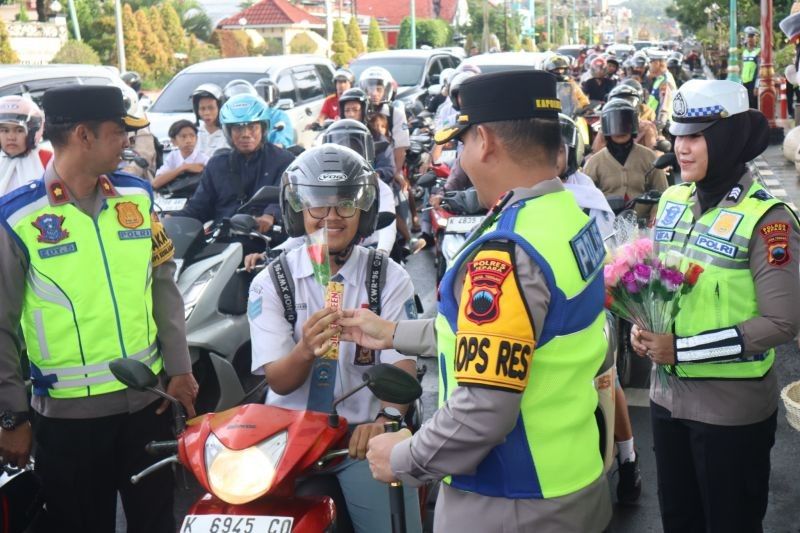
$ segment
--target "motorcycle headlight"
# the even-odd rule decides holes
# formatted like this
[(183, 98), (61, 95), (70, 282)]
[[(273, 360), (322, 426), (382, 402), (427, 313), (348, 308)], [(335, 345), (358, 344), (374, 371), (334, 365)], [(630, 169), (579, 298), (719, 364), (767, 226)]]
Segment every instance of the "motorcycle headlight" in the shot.
[(188, 320), (196, 305), (208, 285), (221, 266), (221, 261), (205, 271), (190, 285), (183, 295), (184, 306), (185, 310), (185, 320)]
[(229, 504), (242, 504), (252, 501), (266, 493), (272, 486), (278, 466), (287, 446), (288, 432), (284, 431), (258, 444), (242, 450), (231, 450), (224, 446), (214, 434), (210, 434), (205, 443), (205, 463), (211, 491), (218, 497)]

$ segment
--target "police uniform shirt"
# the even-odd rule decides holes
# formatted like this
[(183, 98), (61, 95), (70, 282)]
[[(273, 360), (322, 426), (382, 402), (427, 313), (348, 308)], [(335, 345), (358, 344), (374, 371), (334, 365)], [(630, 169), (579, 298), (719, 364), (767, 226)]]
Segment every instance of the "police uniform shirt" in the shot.
[[(308, 317), (325, 306), (323, 289), (314, 278), (312, 265), (304, 246), (288, 251), (286, 258), (294, 284), (297, 319), (294, 330), (284, 316), (283, 306), (267, 269), (263, 270), (251, 283), (249, 299), (249, 314), (252, 345), (252, 370), (254, 374), (264, 375), (264, 365), (287, 356), (302, 336), (302, 327)], [(405, 356), (394, 350), (375, 351), (361, 362), (356, 361), (356, 344), (348, 342), (339, 342), (339, 363), (334, 392), (334, 398), (361, 384), (364, 370), (373, 364), (382, 363), (392, 364), (405, 359), (416, 361), (415, 357)], [(386, 257), (387, 267), (385, 285), (382, 290), (382, 317), (394, 321), (415, 316), (414, 291), (410, 278), (404, 269)], [(356, 245), (351, 255), (338, 273), (344, 280), (344, 293), (341, 308), (352, 309), (367, 305), (366, 279), (370, 271), (367, 249)], [(380, 408), (380, 402), (368, 389), (363, 389), (340, 404), (336, 410), (352, 424), (373, 422)], [(310, 373), (304, 384), (288, 395), (281, 395), (269, 390), (266, 404), (297, 410), (306, 410), (312, 378)]]
[[(394, 448), (391, 455), (392, 470), (402, 482), (413, 486), (448, 475), (471, 474), (493, 447), (505, 441), (520, 415), (521, 394), (492, 388), (457, 386), (448, 400), (412, 438)], [(567, 495), (548, 499), (513, 499), (488, 497), (477, 493), (461, 491), (443, 483), (437, 501), (434, 530), (439, 531), (535, 531), (539, 533), (558, 533), (571, 532), (592, 533), (602, 531), (611, 519), (611, 506), (606, 476), (602, 475), (587, 487)], [(521, 248), (515, 247), (514, 264), (520, 292), (524, 296), (536, 331), (542, 330), (550, 299), (550, 294), (541, 270)], [(419, 354), (435, 356), (438, 352), (434, 324), (432, 320), (399, 321), (394, 336), (394, 348), (403, 353)], [(554, 178), (528, 188), (515, 189), (513, 198), (507, 203), (565, 190), (560, 179)], [(465, 261), (455, 280), (454, 294), (460, 295), (463, 287), (465, 270), (469, 262)]]
[[(3, 310), (0, 314), (0, 410), (26, 411), (27, 407), (26, 393), (20, 370), (18, 327), (23, 301), (28, 263), (23, 252), (0, 223), (0, 300)], [(182, 297), (174, 281), (175, 263), (170, 259), (153, 269), (152, 282), (153, 316), (158, 329), (158, 338), (161, 349), (166, 375), (173, 376), (192, 372), (186, 336)], [(81, 398), (59, 399), (46, 396), (33, 396), (32, 407), (43, 416), (55, 418), (91, 418), (136, 412), (153, 402), (157, 398), (151, 393), (127, 389), (106, 394)], [(72, 194), (69, 200), (88, 216), (96, 217), (105, 204), (104, 192), (99, 184), (92, 196), (76, 200)], [(45, 171), (44, 181), (46, 190), (50, 191), (54, 182), (59, 179), (52, 161)]]
[[(759, 312), (758, 316), (737, 325), (742, 333), (745, 355), (755, 355), (792, 340), (800, 320), (797, 304), (800, 299), (800, 281), (798, 277), (800, 245), (800, 232), (792, 215), (782, 206), (776, 206), (766, 213), (755, 227), (750, 242), (750, 270), (754, 280)], [(744, 425), (757, 423), (769, 417), (778, 407), (779, 386), (774, 366), (762, 379), (727, 380), (723, 379), (691, 380), (668, 375), (663, 386), (653, 370), (650, 393), (651, 400), (671, 412), (671, 417), (718, 425)], [(768, 243), (760, 235), (760, 228), (775, 223), (785, 223), (790, 227), (788, 247), (789, 261), (780, 265), (770, 264)], [(752, 184), (752, 176), (747, 172), (728, 195), (717, 206), (723, 208), (740, 203)], [(690, 200), (694, 220), (701, 218), (700, 208), (695, 195)]]

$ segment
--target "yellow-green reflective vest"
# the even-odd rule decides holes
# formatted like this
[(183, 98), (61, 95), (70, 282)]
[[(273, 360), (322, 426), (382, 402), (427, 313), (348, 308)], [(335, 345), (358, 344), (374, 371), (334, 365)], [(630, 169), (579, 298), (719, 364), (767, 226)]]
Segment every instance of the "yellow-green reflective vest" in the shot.
[(440, 367), (439, 380), (439, 404), (443, 404), (458, 385), (454, 376), (458, 306), (453, 284), (465, 261), (469, 261), (483, 243), (491, 240), (515, 242), (540, 267), (547, 283), (551, 297), (542, 331), (536, 332), (536, 348), (529, 371), (529, 381), (522, 395), (519, 420), (504, 443), (494, 448), (478, 466), (475, 475), (455, 475), (444, 480), (456, 488), (493, 497), (537, 499), (558, 497), (578, 491), (598, 479), (603, 469), (595, 411), (599, 400), (592, 381), (604, 359), (606, 351), (603, 277), (599, 274), (605, 254), (602, 239), (595, 223), (581, 211), (570, 192), (562, 191), (516, 203), (503, 211), (496, 225), (462, 251), (443, 279), (440, 288), (440, 302), (436, 325)]
[[(683, 184), (670, 187), (664, 193), (659, 204), (654, 236), (659, 254), (663, 259), (669, 250), (681, 252), (689, 261), (699, 264), (704, 270), (692, 291), (682, 298), (674, 329), (676, 335), (682, 337), (694, 336), (704, 331), (732, 327), (759, 315), (755, 286), (749, 266), (751, 236), (760, 219), (773, 207), (782, 203), (771, 196), (757, 183), (753, 183), (748, 191), (740, 191), (745, 197), (736, 205), (722, 208), (716, 207), (707, 211), (695, 222), (691, 209), (690, 199), (695, 189), (695, 184)], [(683, 378), (730, 379), (760, 378), (768, 372), (774, 362), (774, 349), (761, 354), (742, 357), (733, 361), (680, 364), (666, 367), (672, 373)]]
[(757, 60), (760, 55), (760, 48), (756, 48), (752, 50), (745, 49), (742, 54), (742, 71), (741, 78), (743, 83), (750, 83), (755, 79), (757, 67)]
[[(151, 289), (151, 219), (152, 191), (149, 184), (135, 177), (117, 173), (109, 176), (110, 187), (105, 183), (105, 204), (95, 220), (67, 201), (51, 203), (43, 181), (38, 181), (3, 198), (0, 208), (0, 219), (29, 259), (21, 321), (31, 367), (34, 394), (62, 398), (75, 398), (105, 394), (126, 388), (109, 371), (108, 362), (122, 356), (146, 362), (156, 374), (162, 369), (162, 360), (157, 346)], [(56, 182), (50, 188), (63, 186)]]
[(661, 84), (666, 82), (666, 75), (662, 74), (655, 79), (652, 86), (649, 96), (647, 104), (654, 112), (657, 112), (661, 103), (660, 99), (661, 97), (660, 92), (660, 88)]

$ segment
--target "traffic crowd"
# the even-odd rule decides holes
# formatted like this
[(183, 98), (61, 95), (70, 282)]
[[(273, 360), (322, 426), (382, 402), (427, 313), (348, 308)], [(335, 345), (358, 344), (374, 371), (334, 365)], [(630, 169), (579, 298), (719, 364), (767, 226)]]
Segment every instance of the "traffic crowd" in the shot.
[[(113, 86), (65, 86), (46, 91), (40, 105), (22, 96), (0, 99), (0, 462), (24, 469), (33, 455), (45, 508), (33, 524), (36, 531), (113, 531), (119, 491), (130, 531), (173, 531), (173, 473), (166, 468), (131, 485), (129, 477), (155, 462), (144, 450), (148, 441), (174, 439), (165, 401), (117, 382), (107, 363), (119, 357), (141, 361), (192, 418), (199, 389), (192, 371), (173, 246), (164, 217), (190, 217), (204, 222), (229, 219), (264, 186), (279, 186), (279, 197), (252, 212), (255, 230), (285, 244), (276, 260), (244, 238), (253, 373), (267, 380), (266, 404), (329, 413), (335, 398), (359, 385), (365, 367), (388, 363), (416, 377), (417, 355), (438, 360), (440, 408), (416, 432), (385, 433), (384, 424), (404, 421), (408, 407), (360, 390), (337, 407), (350, 426), (347, 458), (330, 471), (341, 486), (343, 505), (356, 532), (390, 531), (392, 511), (383, 484), (403, 481), (406, 531), (422, 531), (418, 487), (442, 480), (435, 513), (435, 531), (605, 532), (612, 512), (598, 425), (595, 375), (608, 354), (602, 268), (616, 215), (631, 208), (642, 228), (656, 227), (659, 253), (680, 250), (706, 270), (668, 335), (632, 328), (625, 340), (637, 354), (672, 369), (665, 379), (651, 378), (650, 403), (662, 524), (665, 532), (759, 532), (766, 509), (777, 414), (775, 348), (798, 334), (798, 222), (793, 212), (756, 182), (745, 166), (768, 145), (767, 119), (752, 106), (758, 55), (747, 50), (742, 84), (702, 79), (697, 52), (648, 48), (622, 57), (594, 48), (576, 58), (553, 54), (535, 69), (485, 73), (468, 64), (441, 72), (441, 94), (430, 95), (425, 109), (404, 109), (389, 71), (371, 66), (357, 77), (345, 67), (334, 72), (336, 93), (328, 96), (312, 129), (321, 130), (316, 145), (302, 148), (272, 80), (202, 83), (189, 95), (196, 120), (178, 120), (168, 129), (173, 150), (161, 156), (147, 133), (148, 123)], [(401, 264), (408, 256), (436, 243), (426, 216), (448, 191), (473, 189), (485, 213), (440, 280), (436, 318), (417, 320), (413, 282)], [(642, 491), (639, 456), (624, 392), (618, 378), (613, 393), (618, 503), (634, 504)], [(423, 112), (433, 117), (436, 146), (417, 172), (408, 173), (409, 119)], [(330, 282), (344, 288), (339, 307), (329, 305), (331, 285), (321, 286), (303, 239), (321, 230), (326, 231)], [(159, 215), (157, 193), (188, 174), (200, 175), (197, 189), (180, 210)], [(447, 180), (416, 206), (415, 183), (451, 151)], [(150, 174), (121, 157), (133, 138), (136, 150), (154, 149)], [(19, 364), (26, 353), (33, 387), (30, 404)], [(288, 309), (279, 277), (291, 280), (294, 308)], [(394, 223), (378, 227), (382, 212), (394, 213)], [(371, 278), (382, 280), (375, 298)], [(139, 91), (136, 74), (125, 77)]]

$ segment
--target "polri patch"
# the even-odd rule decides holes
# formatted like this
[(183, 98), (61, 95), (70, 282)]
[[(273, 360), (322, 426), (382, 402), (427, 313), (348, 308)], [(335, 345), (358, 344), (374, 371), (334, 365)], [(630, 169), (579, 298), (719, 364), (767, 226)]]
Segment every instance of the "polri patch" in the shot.
[(36, 218), (31, 224), (38, 229), (40, 233), (36, 240), (41, 243), (55, 244), (69, 237), (69, 231), (63, 228), (65, 217), (60, 215), (52, 214), (43, 214)]
[(659, 218), (656, 224), (656, 227), (663, 228), (674, 229), (683, 215), (688, 205), (675, 203), (676, 202), (667, 201)]
[(121, 240), (146, 239), (151, 238), (151, 229), (139, 229), (137, 230), (124, 230), (118, 231), (118, 235)]
[(507, 276), (512, 272), (513, 268), (510, 263), (499, 259), (489, 258), (482, 258), (470, 262), (467, 269), (471, 287), (466, 310), (466, 319), (478, 325), (492, 322), (498, 318), (500, 314), (499, 301), (502, 294), (501, 287)]
[(583, 280), (587, 280), (597, 273), (602, 266), (605, 258), (605, 248), (602, 237), (598, 228), (595, 220), (591, 219), (570, 242), (571, 247)]
[(776, 222), (765, 224), (758, 228), (759, 233), (764, 240), (767, 248), (767, 260), (769, 264), (776, 266), (782, 266), (789, 262), (790, 258), (789, 245), (789, 233), (790, 227), (788, 222)]
[(133, 229), (137, 228), (143, 224), (145, 220), (144, 217), (140, 211), (138, 205), (133, 202), (120, 202), (115, 205), (115, 209), (117, 213), (118, 222), (125, 228)]
[(707, 233), (711, 236), (730, 241), (744, 216), (743, 214), (724, 210), (722, 210), (717, 216), (709, 229)]
[(712, 238), (705, 234), (698, 237), (695, 243), (698, 247), (732, 258), (735, 258), (738, 252), (738, 247), (734, 246), (733, 244)]

